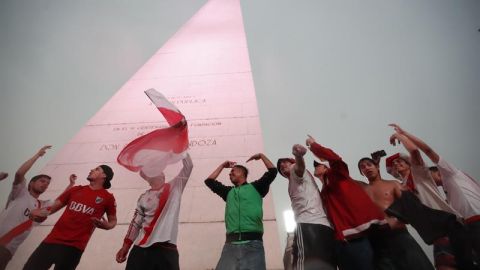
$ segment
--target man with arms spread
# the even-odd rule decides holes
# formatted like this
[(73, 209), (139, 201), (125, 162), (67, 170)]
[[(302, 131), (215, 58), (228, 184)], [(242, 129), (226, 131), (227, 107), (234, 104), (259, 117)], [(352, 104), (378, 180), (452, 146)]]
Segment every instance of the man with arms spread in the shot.
[(311, 173), (305, 167), (305, 162), (303, 157), (307, 151), (305, 147), (297, 144), (292, 147), (292, 153), (296, 159), (288, 158), (280, 158), (277, 163), (278, 170), (282, 176), (288, 179), (288, 190), (292, 207), (297, 225), (294, 237), (293, 248), (293, 267), (297, 270), (310, 270), (321, 269), (325, 270), (336, 269), (337, 265), (335, 254), (335, 241), (334, 232), (324, 210), (318, 187)]
[[(46, 209), (36, 209), (31, 212), (31, 216), (34, 220), (44, 218), (66, 206), (66, 208), (62, 215), (56, 223), (50, 233), (31, 255), (24, 267), (25, 270), (48, 270), (52, 264), (55, 264), (55, 269), (76, 269), (85, 248), (95, 228), (96, 227), (107, 230), (112, 229), (117, 224), (116, 211), (116, 206), (114, 196), (105, 190), (111, 187), (111, 181), (113, 177), (113, 171), (108, 165), (101, 165), (91, 170), (87, 178), (90, 184), (85, 186), (75, 186), (66, 191), (56, 199), (52, 206)], [(106, 212), (108, 221), (102, 217)]]
[[(269, 190), (270, 185), (276, 177), (277, 170), (270, 160), (262, 153), (254, 155), (247, 160), (248, 161), (261, 159), (268, 170), (260, 179), (250, 183), (247, 182), (248, 169), (243, 166), (237, 165), (231, 161), (225, 161), (205, 180), (205, 184), (215, 193), (221, 197), (226, 203), (225, 211), (226, 241), (222, 251), (221, 257), (216, 267), (217, 270), (237, 270), (252, 269), (259, 270), (266, 269), (264, 249), (262, 240), (263, 232), (263, 202), (262, 198), (266, 196)], [(226, 186), (216, 180), (224, 168), (231, 168), (229, 176), (231, 181), (234, 186)]]
[[(383, 228), (372, 232), (370, 237), (373, 248), (374, 248), (376, 269), (406, 269), (434, 269), (426, 255), (418, 244), (408, 232), (405, 225), (396, 218), (388, 215), (387, 220), (390, 228)], [(402, 186), (395, 180), (385, 180), (381, 178), (379, 167), (377, 163), (371, 158), (363, 158), (358, 162), (359, 172), (368, 179), (369, 185), (365, 187), (367, 193), (377, 206), (384, 210), (390, 206), (396, 198), (402, 196)]]
[(176, 246), (176, 242), (178, 231), (178, 223), (182, 194), (192, 171), (193, 165), (190, 155), (187, 153), (183, 161), (183, 168), (175, 178), (169, 182), (165, 184), (165, 176), (162, 172), (159, 176), (153, 177), (146, 176), (141, 170), (140, 174), (149, 184), (151, 189), (142, 194), (138, 200), (137, 207), (132, 221), (126, 234), (122, 248), (117, 252), (116, 259), (119, 263), (124, 262), (131, 246), (135, 244), (128, 258), (126, 269), (131, 270), (155, 269), (174, 270), (179, 270), (179, 254)]

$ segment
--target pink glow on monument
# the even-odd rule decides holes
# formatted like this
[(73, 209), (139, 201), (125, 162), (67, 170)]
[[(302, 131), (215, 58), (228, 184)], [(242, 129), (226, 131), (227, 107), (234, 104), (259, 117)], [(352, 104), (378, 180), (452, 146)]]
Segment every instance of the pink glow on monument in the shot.
[[(72, 172), (78, 176), (77, 184), (86, 185), (85, 178), (90, 169), (102, 164), (109, 164), (115, 172), (111, 190), (117, 198), (119, 224), (114, 230), (105, 232), (97, 230), (91, 240), (80, 264), (79, 269), (97, 269), (106, 266), (121, 269), (126, 265), (113, 263), (115, 253), (122, 244), (122, 240), (132, 216), (137, 198), (148, 188), (147, 184), (139, 175), (120, 166), (116, 161), (118, 154), (133, 139), (169, 125), (160, 115), (157, 109), (145, 96), (144, 91), (153, 88), (160, 92), (181, 111), (187, 120), (190, 140), (189, 150), (194, 162), (193, 172), (184, 192), (180, 213), (180, 224), (178, 241), (181, 269), (213, 269), (219, 258), (224, 241), (224, 202), (206, 188), (203, 181), (221, 162), (228, 159), (243, 164), (253, 154), (264, 151), (255, 93), (239, 0), (210, 0), (127, 81), (117, 92), (58, 153), (42, 171), (54, 177), (45, 198), (54, 198), (64, 187), (65, 181)], [(269, 195), (264, 201), (264, 242), (268, 268), (278, 269), (282, 268), (276, 222), (271, 199)], [(258, 179), (266, 169), (261, 162), (250, 162), (246, 165), (250, 170), (250, 180)], [(31, 252), (17, 253), (11, 266), (21, 266)], [(166, 168), (165, 174), (168, 181), (179, 172), (180, 163)], [(41, 241), (32, 235), (22, 247), (34, 246), (28, 241)], [(223, 172), (218, 179), (230, 185), (227, 174)], [(53, 224), (56, 220), (49, 218), (45, 224)]]

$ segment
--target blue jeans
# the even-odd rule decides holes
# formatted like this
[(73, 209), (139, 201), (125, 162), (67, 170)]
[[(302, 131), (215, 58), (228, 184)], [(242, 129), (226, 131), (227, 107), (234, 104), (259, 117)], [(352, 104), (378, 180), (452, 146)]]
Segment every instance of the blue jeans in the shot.
[(216, 270), (266, 270), (265, 256), (263, 242), (259, 240), (252, 240), (246, 243), (240, 244), (225, 243), (222, 252), (221, 257), (216, 267)]

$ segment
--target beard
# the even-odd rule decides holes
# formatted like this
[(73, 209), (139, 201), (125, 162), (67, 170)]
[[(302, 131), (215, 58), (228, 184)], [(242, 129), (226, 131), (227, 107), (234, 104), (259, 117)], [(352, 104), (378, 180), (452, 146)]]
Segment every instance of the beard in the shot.
[(32, 192), (40, 195), (40, 194), (44, 193), (47, 188), (43, 188), (31, 187), (31, 190)]

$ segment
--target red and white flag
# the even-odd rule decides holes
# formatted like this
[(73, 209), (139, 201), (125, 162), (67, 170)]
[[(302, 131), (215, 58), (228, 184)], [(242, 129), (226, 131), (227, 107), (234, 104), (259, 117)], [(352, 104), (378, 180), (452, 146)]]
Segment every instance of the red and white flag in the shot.
[(117, 158), (118, 163), (131, 171), (137, 172), (142, 171), (146, 176), (153, 177), (160, 175), (164, 170), (167, 165), (175, 163), (184, 158), (184, 154), (188, 148), (189, 143), (188, 138), (188, 128), (186, 120), (183, 114), (160, 93), (153, 89), (148, 89), (145, 93), (165, 118), (169, 124), (169, 128), (157, 129), (147, 134), (137, 138), (124, 147)]

